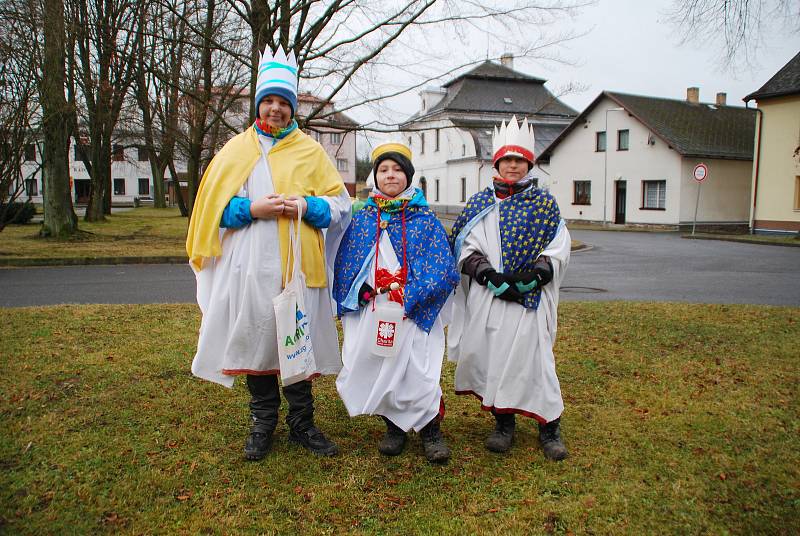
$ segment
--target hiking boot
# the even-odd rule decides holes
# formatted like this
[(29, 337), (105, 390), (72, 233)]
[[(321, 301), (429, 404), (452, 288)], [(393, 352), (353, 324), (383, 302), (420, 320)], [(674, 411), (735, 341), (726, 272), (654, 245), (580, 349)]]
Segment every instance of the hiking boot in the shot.
[(300, 445), (318, 456), (333, 456), (339, 453), (336, 444), (326, 438), (322, 432), (317, 427), (313, 425), (304, 430), (300, 430), (290, 429), (289, 436), (289, 440)]
[(384, 436), (378, 446), (378, 451), (382, 454), (389, 456), (395, 456), (401, 454), (404, 449), (407, 435), (402, 429), (398, 427), (390, 420), (383, 416), (383, 418), (387, 426), (387, 430)]
[(246, 441), (244, 449), (245, 460), (256, 461), (264, 458), (271, 448), (273, 436), (271, 432), (267, 433), (268, 432), (251, 431), (251, 432)]
[(444, 440), (437, 418), (435, 418), (420, 431), (420, 436), (422, 440), (424, 451), (426, 458), (430, 463), (439, 464), (445, 464), (449, 461), (450, 455), (450, 450)]
[(515, 428), (515, 414), (507, 414), (493, 413), (496, 420), (495, 430), (489, 435), (485, 442), (485, 447), (490, 451), (498, 453), (506, 453), (511, 447), (513, 440)]
[(555, 461), (560, 461), (568, 457), (568, 452), (562, 441), (560, 433), (560, 418), (545, 424), (539, 424), (539, 440), (546, 458)]

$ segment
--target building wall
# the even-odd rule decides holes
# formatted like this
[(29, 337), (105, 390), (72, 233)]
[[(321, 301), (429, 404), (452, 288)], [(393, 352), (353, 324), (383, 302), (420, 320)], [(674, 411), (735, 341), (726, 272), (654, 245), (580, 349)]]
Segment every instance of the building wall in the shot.
[[(112, 205), (122, 205), (133, 204), (135, 197), (145, 201), (153, 199), (153, 180), (149, 161), (138, 161), (138, 151), (136, 147), (128, 147), (123, 150), (123, 160), (112, 160), (111, 167), (112, 187)], [(88, 184), (90, 177), (82, 161), (75, 159), (75, 145), (74, 140), (70, 143), (69, 156), (69, 165), (70, 181), (73, 203), (86, 202), (78, 197), (82, 184)], [(43, 203), (43, 192), (42, 175), (39, 165), (41, 161), (40, 147), (37, 146), (36, 160), (25, 164), (24, 173), (26, 177), (33, 178), (36, 182), (36, 195), (29, 196), (24, 193), (19, 197), (20, 201), (30, 200), (35, 203)], [(114, 195), (114, 179), (123, 179), (125, 186), (125, 193), (121, 195)], [(148, 179), (148, 193), (139, 193), (139, 178)], [(165, 174), (166, 180), (172, 180), (168, 169)], [(179, 169), (185, 169), (185, 164), (176, 162)]]
[[(476, 157), (475, 143), (469, 132), (455, 127), (449, 120), (443, 119), (414, 126), (423, 130), (414, 130), (402, 132), (404, 142), (410, 145), (412, 152), (412, 160), (415, 167), (415, 178), (417, 182), (424, 176), (426, 180), (427, 200), (433, 206), (446, 206), (462, 204), (461, 197), (461, 178), (466, 179), (467, 197), (477, 192), (480, 183), (479, 176), (480, 163)], [(435, 183), (439, 180), (439, 200), (435, 195)], [(436, 149), (436, 129), (439, 129), (439, 149)], [(482, 188), (486, 185), (484, 178)], [(425, 140), (423, 149), (423, 134)]]
[[(747, 222), (749, 215), (749, 204), (752, 161), (683, 158), (681, 176), (680, 223), (690, 223), (694, 222), (694, 211), (697, 204), (697, 221), (705, 223), (731, 223), (742, 224)], [(708, 168), (708, 176), (702, 183), (702, 187), (693, 177), (693, 168), (702, 161)], [(700, 191), (699, 205), (697, 199), (698, 187)]]
[(800, 178), (800, 164), (794, 153), (800, 143), (800, 96), (787, 96), (758, 102), (758, 107), (763, 113), (759, 144), (759, 131), (756, 132), (757, 153), (760, 152), (760, 161), (753, 169), (752, 183), (755, 200), (752, 217), (754, 229), (796, 231), (800, 231), (800, 209), (797, 205), (800, 201)]
[[(315, 127), (315, 131), (308, 131), (309, 135), (320, 143), (333, 162), (342, 178), (351, 196), (355, 196), (356, 170), (356, 137), (354, 132), (343, 132), (339, 130), (322, 127)], [(337, 143), (336, 137), (338, 133), (339, 139)]]
[[(585, 123), (576, 127), (558, 145), (551, 156), (549, 165), (537, 166), (536, 173), (540, 185), (549, 189), (556, 198), (564, 218), (574, 220), (615, 222), (615, 181), (625, 181), (626, 190), (625, 219), (628, 224), (656, 224), (677, 225), (680, 219), (681, 193), (681, 157), (660, 138), (609, 99), (603, 99), (585, 119)], [(645, 180), (666, 181), (665, 202), (664, 210), (643, 209), (643, 184)], [(589, 205), (574, 204), (574, 184), (575, 180), (591, 182), (591, 196)], [(629, 131), (629, 150), (623, 151), (617, 149), (617, 131), (625, 129)], [(596, 132), (607, 131), (606, 152), (596, 151)]]

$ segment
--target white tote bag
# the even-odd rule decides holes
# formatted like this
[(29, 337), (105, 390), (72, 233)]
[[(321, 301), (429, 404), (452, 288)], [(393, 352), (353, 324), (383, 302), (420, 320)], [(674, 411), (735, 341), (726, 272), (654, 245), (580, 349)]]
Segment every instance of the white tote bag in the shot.
[[(273, 299), (273, 303), (276, 319), (279, 362), (282, 385), (287, 386), (306, 379), (315, 374), (317, 370), (312, 344), (308, 311), (304, 304), (305, 276), (301, 268), (300, 217), (295, 221), (291, 221), (289, 227), (290, 249), (293, 259), (291, 278), (286, 284), (283, 292)], [(290, 260), (287, 255), (286, 273), (288, 274)]]

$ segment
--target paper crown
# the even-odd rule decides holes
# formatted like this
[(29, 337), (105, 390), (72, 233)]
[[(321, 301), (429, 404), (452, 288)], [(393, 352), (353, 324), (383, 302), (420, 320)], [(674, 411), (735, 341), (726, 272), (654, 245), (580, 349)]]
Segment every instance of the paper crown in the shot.
[(287, 53), (279, 46), (274, 55), (267, 44), (261, 56), (258, 67), (255, 103), (257, 107), (265, 96), (272, 94), (277, 95), (285, 99), (290, 103), (293, 117), (297, 107), (298, 67), (294, 52)]
[(522, 158), (533, 164), (535, 160), (534, 147), (535, 149), (535, 139), (533, 129), (528, 123), (526, 118), (523, 119), (521, 126), (517, 122), (516, 116), (512, 116), (511, 120), (507, 123), (501, 123), (500, 129), (494, 128), (493, 137), (493, 165), (497, 164), (498, 160), (506, 156), (514, 156)]
[(412, 154), (410, 149), (404, 144), (400, 142), (386, 142), (375, 147), (371, 153), (371, 161), (373, 162), (383, 154), (390, 152), (396, 152), (406, 157), (409, 161), (412, 160)]

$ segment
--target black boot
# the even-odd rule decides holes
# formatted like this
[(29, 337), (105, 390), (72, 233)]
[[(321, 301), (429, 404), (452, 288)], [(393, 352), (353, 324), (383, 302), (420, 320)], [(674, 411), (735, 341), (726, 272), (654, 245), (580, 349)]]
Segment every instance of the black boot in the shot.
[(387, 430), (378, 447), (378, 451), (382, 454), (389, 456), (395, 456), (400, 454), (403, 452), (406, 441), (406, 433), (400, 428), (395, 425), (392, 421), (385, 417), (382, 417), (386, 424)]
[(321, 456), (335, 456), (338, 452), (338, 448), (336, 444), (326, 438), (322, 431), (312, 424), (310, 427), (302, 430), (291, 429), (289, 435), (289, 440), (302, 446), (316, 455)]
[(250, 433), (246, 440), (244, 451), (245, 459), (255, 461), (264, 458), (271, 448), (273, 433), (277, 424), (280, 397), (277, 377), (273, 375), (258, 376), (254, 375), (247, 375), (247, 382), (248, 389), (251, 395), (250, 408), (252, 423)]
[(514, 413), (506, 414), (497, 413), (493, 412), (496, 422), (495, 430), (489, 435), (485, 442), (485, 447), (492, 452), (501, 453), (507, 452), (511, 447), (513, 440), (515, 428), (515, 417)]
[(560, 433), (560, 418), (545, 424), (539, 424), (539, 438), (545, 457), (551, 460), (560, 461), (568, 457), (568, 452), (562, 441)]
[(311, 381), (301, 381), (283, 388), (283, 393), (287, 400), (289, 409), (286, 420), (290, 430), (289, 440), (300, 445), (319, 456), (333, 456), (338, 454), (338, 448), (335, 443), (327, 439), (323, 433), (315, 426), (313, 417), (314, 411)]
[(445, 464), (449, 461), (450, 455), (450, 450), (445, 442), (442, 434), (440, 428), (438, 417), (436, 417), (421, 430), (420, 433), (426, 458), (430, 463), (441, 464)]

